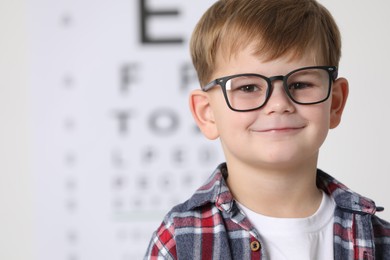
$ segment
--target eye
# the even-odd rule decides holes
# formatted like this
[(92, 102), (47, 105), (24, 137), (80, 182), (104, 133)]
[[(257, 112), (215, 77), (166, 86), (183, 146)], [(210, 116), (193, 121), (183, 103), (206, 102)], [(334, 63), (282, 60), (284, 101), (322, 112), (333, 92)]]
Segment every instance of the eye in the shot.
[(248, 93), (259, 91), (260, 91), (260, 89), (257, 85), (251, 84), (253, 85), (248, 85), (242, 86), (238, 88), (237, 89), (243, 92)]
[(290, 90), (299, 90), (303, 89), (312, 88), (313, 86), (313, 84), (308, 82), (296, 82), (289, 84), (288, 87)]
[(262, 78), (258, 76), (237, 76), (227, 81), (225, 87), (226, 85), (226, 90), (231, 91), (238, 94), (249, 94), (254, 93), (259, 94), (267, 90), (267, 81)]

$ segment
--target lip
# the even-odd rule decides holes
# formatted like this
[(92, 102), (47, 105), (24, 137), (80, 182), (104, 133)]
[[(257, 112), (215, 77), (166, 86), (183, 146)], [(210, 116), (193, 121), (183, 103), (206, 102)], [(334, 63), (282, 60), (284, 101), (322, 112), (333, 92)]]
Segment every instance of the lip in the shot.
[(295, 132), (300, 130), (304, 128), (306, 126), (280, 126), (276, 127), (271, 127), (260, 129), (251, 130), (254, 132), (263, 133), (286, 133)]

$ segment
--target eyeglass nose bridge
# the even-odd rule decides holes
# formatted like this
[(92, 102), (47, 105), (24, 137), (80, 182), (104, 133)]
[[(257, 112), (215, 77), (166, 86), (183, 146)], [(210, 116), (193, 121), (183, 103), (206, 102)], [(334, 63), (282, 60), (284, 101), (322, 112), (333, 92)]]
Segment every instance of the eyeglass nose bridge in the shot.
[(294, 102), (294, 101), (292, 98), (285, 85), (286, 76), (280, 75), (276, 76), (274, 76), (267, 78), (268, 84), (268, 88), (266, 98), (264, 102), (263, 106), (266, 105), (270, 98), (273, 92), (274, 87), (273, 84), (274, 81), (282, 81), (282, 86), (284, 91), (288, 98)]
[(278, 81), (279, 80), (283, 82), (283, 85), (286, 78), (286, 76), (280, 75), (277, 76), (273, 76), (269, 78), (268, 79), (269, 87), (273, 88), (272, 87), (273, 85), (271, 84), (275, 81)]

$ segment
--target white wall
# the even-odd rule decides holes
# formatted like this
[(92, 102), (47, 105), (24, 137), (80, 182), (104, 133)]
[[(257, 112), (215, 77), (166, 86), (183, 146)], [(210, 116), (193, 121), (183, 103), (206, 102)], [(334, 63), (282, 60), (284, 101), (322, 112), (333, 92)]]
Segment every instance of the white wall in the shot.
[(31, 182), (29, 174), (28, 151), (28, 113), (27, 108), (28, 104), (27, 87), (27, 41), (25, 0), (19, 0), (13, 1), (1, 0), (0, 5), (0, 231), (0, 259), (15, 260), (26, 260), (32, 258), (32, 221)]
[(388, 114), (390, 110), (390, 83), (387, 78), (390, 71), (390, 66), (388, 62), (390, 58), (390, 30), (388, 26), (390, 22), (388, 11), (390, 7), (390, 2), (385, 0), (365, 1), (348, 0), (344, 1), (330, 0), (322, 0), (325, 6), (329, 8), (340, 28), (342, 35), (343, 44), (339, 75), (348, 79), (350, 84), (350, 93), (342, 123), (338, 128), (332, 130), (321, 152), (320, 167), (329, 172), (352, 189), (372, 199), (380, 206), (384, 206), (386, 211), (377, 214), (390, 221), (390, 195), (389, 188), (390, 178), (388, 166), (388, 160), (390, 141), (390, 118)]

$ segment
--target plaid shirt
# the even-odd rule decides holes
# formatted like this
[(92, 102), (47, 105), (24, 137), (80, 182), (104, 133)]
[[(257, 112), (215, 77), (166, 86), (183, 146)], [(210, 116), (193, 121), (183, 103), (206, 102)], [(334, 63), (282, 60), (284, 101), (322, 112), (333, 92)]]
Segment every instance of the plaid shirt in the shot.
[[(185, 260), (194, 259), (264, 259), (264, 249), (258, 232), (239, 208), (228, 188), (225, 181), (227, 174), (226, 164), (221, 164), (216, 170), (205, 185), (200, 188), (188, 201), (173, 208), (167, 215), (161, 225), (153, 235), (145, 259), (181, 259)], [(353, 192), (336, 180), (319, 169), (317, 175), (317, 185), (333, 198), (337, 205), (334, 215), (334, 258), (343, 260), (354, 259), (372, 260), (390, 259), (390, 224), (374, 215), (376, 211), (384, 209), (375, 206), (374, 202)]]

